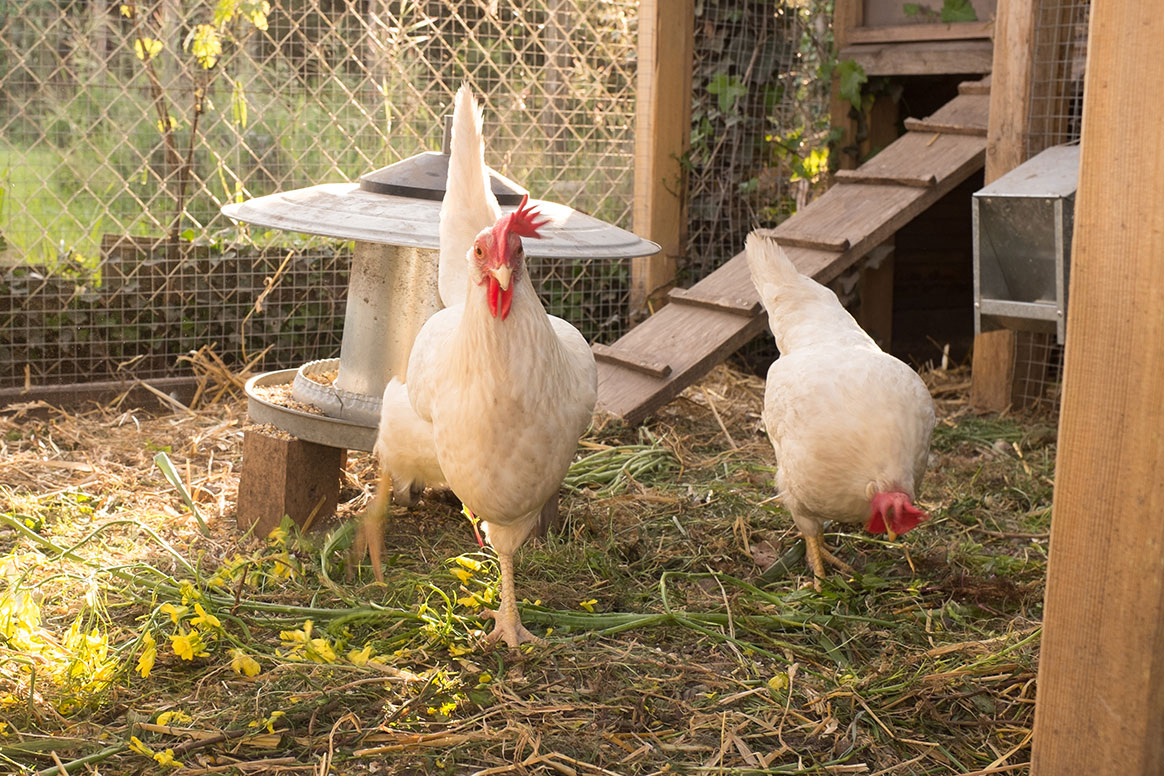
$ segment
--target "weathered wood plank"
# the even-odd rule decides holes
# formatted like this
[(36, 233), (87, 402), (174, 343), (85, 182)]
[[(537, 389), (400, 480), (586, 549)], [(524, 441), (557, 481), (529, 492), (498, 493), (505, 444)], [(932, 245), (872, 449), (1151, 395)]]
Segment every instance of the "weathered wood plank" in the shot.
[(863, 26), (852, 29), (849, 34), (848, 44), (899, 43), (925, 41), (990, 39), (993, 27), (992, 20), (975, 22), (916, 24), (881, 26)]
[(906, 131), (967, 135), (985, 137), (987, 133), (985, 127), (967, 127), (963, 125), (946, 123), (925, 119), (906, 118), (904, 122)]
[(633, 223), (635, 233), (659, 244), (663, 249), (656, 255), (632, 260), (630, 305), (632, 316), (645, 312), (648, 302), (673, 283), (678, 259), (682, 252), (686, 220), (686, 175), (680, 164), (690, 140), (691, 87), (694, 25), (694, 0), (640, 0), (639, 11), (638, 77), (637, 81)]
[(749, 300), (738, 297), (713, 296), (697, 288), (689, 289), (672, 289), (668, 297), (676, 303), (693, 305), (749, 317), (758, 313), (760, 305), (758, 300)]
[(1156, 4), (1125, 0), (1092, 3), (1078, 190), (1076, 197), (1066, 355), (1043, 632), (1038, 674), (1031, 776), (1066, 774), (1156, 776), (1164, 772), (1164, 496), (1164, 401), (1164, 320), (1158, 304), (1164, 293), (1164, 124), (1157, 115), (1164, 100), (1164, 18)]
[(969, 130), (976, 130), (985, 135), (989, 121), (989, 94), (961, 94), (924, 119), (925, 124), (936, 124), (956, 126)]
[(989, 74), (980, 79), (960, 82), (958, 88), (958, 93), (964, 95), (974, 95), (989, 94), (991, 89), (992, 75)]
[(991, 71), (993, 46), (990, 41), (982, 40), (965, 41), (935, 41), (887, 44), (864, 44), (850, 45), (840, 49), (840, 60), (852, 59), (862, 66), (868, 75), (936, 75), (956, 73), (987, 73)]
[(632, 424), (639, 423), (651, 413), (673, 399), (684, 389), (764, 329), (765, 317), (758, 315), (745, 318), (737, 314), (687, 305), (671, 304), (656, 313), (646, 322), (632, 330), (618, 342), (617, 346), (667, 354), (674, 371), (669, 379), (661, 381), (641, 373), (602, 363), (598, 364), (599, 410), (612, 413)]
[(672, 373), (672, 369), (670, 365), (631, 351), (624, 345), (617, 348), (598, 343), (593, 343), (591, 348), (596, 361), (621, 366), (657, 379), (664, 379)]
[[(834, 69), (830, 93), (830, 114), (831, 124), (839, 134), (835, 143), (838, 153), (838, 168), (845, 169), (856, 167), (858, 162), (856, 135), (857, 126), (852, 104), (839, 93), (839, 69)], [(847, 45), (850, 31), (863, 23), (864, 9), (864, 0), (835, 0), (833, 18), (833, 31), (834, 45), (839, 49)]]
[(859, 173), (874, 177), (894, 178), (903, 177), (922, 179), (931, 176), (940, 181), (952, 177), (958, 177), (960, 170), (969, 160), (978, 167), (982, 165), (975, 158), (984, 153), (986, 144), (983, 138), (976, 136), (941, 134), (935, 137), (933, 133), (909, 132), (859, 167)]
[(933, 174), (922, 176), (907, 176), (873, 175), (859, 170), (838, 170), (834, 175), (835, 181), (850, 183), (862, 183), (876, 185), (897, 185), (918, 188), (928, 188), (936, 185), (937, 179)]

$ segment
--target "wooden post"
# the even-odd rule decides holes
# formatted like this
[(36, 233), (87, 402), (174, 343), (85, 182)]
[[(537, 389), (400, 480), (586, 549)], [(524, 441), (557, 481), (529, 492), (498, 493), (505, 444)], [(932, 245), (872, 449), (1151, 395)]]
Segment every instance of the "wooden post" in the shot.
[[(839, 75), (834, 73), (830, 95), (830, 120), (833, 127), (841, 130), (841, 134), (835, 144), (834, 149), (857, 148), (856, 134), (857, 122), (849, 116), (853, 106), (849, 101), (839, 95)], [(833, 23), (834, 46), (838, 52), (848, 44), (850, 31), (863, 23), (864, 0), (835, 0)], [(859, 150), (852, 153), (839, 153), (837, 169), (855, 169), (858, 165)]]
[(338, 500), (341, 467), (346, 459), (345, 450), (296, 439), (284, 434), (271, 435), (254, 427), (244, 430), (243, 449), (243, 464), (237, 498), (237, 522), (240, 529), (262, 538), (279, 525), (285, 514), (302, 527), (307, 527), (334, 515)]
[(1158, 776), (1164, 772), (1164, 488), (1164, 316), (1159, 305), (1164, 293), (1164, 126), (1158, 114), (1164, 99), (1164, 18), (1157, 5), (1136, 0), (1109, 0), (1092, 4), (1083, 114), (1079, 188), (1076, 199), (1065, 372), (1043, 635), (1034, 730), (1032, 775)]
[(694, 20), (694, 0), (641, 0), (639, 7), (638, 74), (636, 113), (633, 226), (635, 233), (661, 244), (663, 250), (654, 256), (633, 259), (631, 270), (631, 316), (636, 319), (648, 312), (648, 302), (660, 302), (674, 281), (678, 258), (683, 254), (686, 225), (687, 175), (681, 160), (688, 149), (690, 139)]
[(887, 352), (891, 351), (893, 318), (895, 245), (892, 238), (869, 253), (870, 262), (860, 270), (859, 289), (859, 305), (856, 317), (858, 323), (875, 341), (881, 349)]
[[(1025, 161), (1027, 130), (1031, 101), (1031, 75), (1033, 67), (1037, 0), (999, 0), (996, 13), (985, 170), (985, 183), (988, 184)], [(972, 359), (971, 406), (978, 411), (1003, 411), (1012, 401), (1015, 356), (1015, 332), (1008, 330), (981, 333), (975, 337)]]

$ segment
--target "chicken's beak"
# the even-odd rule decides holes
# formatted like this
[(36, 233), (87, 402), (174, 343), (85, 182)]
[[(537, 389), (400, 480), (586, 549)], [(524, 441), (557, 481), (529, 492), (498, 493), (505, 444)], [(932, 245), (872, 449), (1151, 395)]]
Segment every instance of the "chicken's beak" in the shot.
[(891, 506), (886, 509), (884, 517), (887, 538), (889, 542), (896, 542), (898, 535), (894, 530), (892, 524), (892, 518), (896, 515), (896, 510)]
[(509, 289), (512, 275), (512, 269), (506, 265), (490, 268), (489, 272), (496, 280), (501, 290), (505, 291)]
[(889, 542), (895, 542), (899, 536), (895, 532), (891, 526), (890, 527), (887, 522), (886, 528), (886, 532), (887, 536)]
[(511, 286), (512, 269), (505, 265), (488, 269), (489, 276), (488, 281), (489, 306), (491, 314), (495, 317), (499, 316), (503, 321), (507, 318), (512, 302), (513, 290)]

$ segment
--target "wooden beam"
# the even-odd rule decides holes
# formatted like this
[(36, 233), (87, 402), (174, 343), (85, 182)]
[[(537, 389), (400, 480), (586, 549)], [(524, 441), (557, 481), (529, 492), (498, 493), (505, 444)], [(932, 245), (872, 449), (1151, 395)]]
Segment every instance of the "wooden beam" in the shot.
[[(1034, 57), (1035, 27), (1038, 0), (999, 0), (995, 18), (993, 60), (987, 138), (985, 180), (988, 184), (1025, 161), (1027, 124), (1030, 113), (1032, 64)], [(1001, 411), (1010, 405), (1014, 378), (1015, 340), (1013, 332), (998, 331), (979, 334), (974, 341), (971, 383), (971, 406), (980, 411)]]
[(992, 30), (993, 22), (989, 20), (976, 22), (916, 24), (868, 27), (858, 27), (851, 30), (847, 41), (852, 44), (877, 43), (892, 43), (945, 40), (990, 39)]
[[(839, 92), (839, 76), (834, 72), (830, 95), (830, 120), (833, 128), (841, 132), (833, 147), (837, 157), (837, 169), (854, 169), (859, 163), (856, 139), (857, 123), (850, 115), (853, 107), (849, 100), (842, 97)], [(852, 30), (860, 26), (863, 20), (864, 4), (863, 0), (835, 0), (833, 23), (834, 44), (838, 50), (849, 44), (849, 37)]]
[(632, 259), (630, 303), (632, 318), (638, 318), (648, 311), (648, 302), (661, 301), (661, 296), (674, 281), (678, 258), (683, 254), (685, 237), (687, 177), (681, 162), (688, 149), (690, 130), (694, 21), (694, 0), (642, 0), (639, 5), (638, 75), (636, 111), (633, 228), (638, 235), (653, 240), (663, 247), (657, 255)]
[(1033, 744), (1033, 776), (1073, 773), (1119, 776), (1158, 776), (1164, 772), (1164, 480), (1160, 473), (1164, 460), (1164, 321), (1158, 301), (1164, 296), (1164, 127), (1158, 113), (1164, 101), (1164, 18), (1157, 5), (1136, 0), (1107, 0), (1092, 4), (1083, 112), (1079, 186), (1076, 198), (1066, 361)]
[(882, 350), (889, 352), (892, 346), (894, 282), (895, 244), (892, 238), (869, 253), (869, 262), (860, 269), (859, 284), (859, 305), (855, 316), (858, 323), (874, 340)]
[(1031, 74), (1033, 65), (1035, 25), (1037, 6), (1036, 0), (1000, 0), (995, 21), (994, 48), (988, 131), (988, 140), (985, 179), (988, 184), (1025, 161), (1027, 123), (1030, 112)]
[(957, 73), (967, 74), (992, 72), (992, 43), (984, 40), (966, 40), (962, 41), (928, 41), (907, 43), (861, 44), (850, 45), (840, 50), (839, 56), (841, 60), (852, 59), (862, 66), (868, 75), (937, 75)]

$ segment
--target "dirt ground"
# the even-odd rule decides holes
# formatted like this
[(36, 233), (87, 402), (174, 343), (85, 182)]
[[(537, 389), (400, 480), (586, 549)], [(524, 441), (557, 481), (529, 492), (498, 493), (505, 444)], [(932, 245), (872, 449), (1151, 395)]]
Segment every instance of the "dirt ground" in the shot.
[[(58, 773), (571, 774), (1024, 774), (1029, 754), (1056, 442), (1051, 416), (976, 416), (967, 408), (968, 373), (963, 369), (926, 372), (940, 417), (921, 499), (932, 519), (894, 544), (852, 528), (826, 534), (829, 545), (859, 573), (831, 576), (820, 594), (807, 587), (802, 544), (773, 492), (774, 455), (759, 420), (763, 381), (721, 366), (639, 429), (601, 422), (586, 439), (562, 497), (563, 527), (518, 554), (517, 581), (524, 623), (548, 642), (515, 654), (482, 646), (480, 608), (497, 599), (496, 564), (454, 502), (431, 496), (389, 521), (384, 585), (349, 558), (353, 520), (371, 498), (376, 468), (369, 454), (349, 455), (338, 516), (302, 534), (290, 527), (268, 537), (242, 535), (233, 519), (246, 408), (231, 385), (208, 391), (193, 409), (142, 410), (115, 405), (68, 412), (30, 403), (0, 411), (0, 758), (13, 773)], [(172, 461), (175, 486), (154, 459)], [(204, 536), (186, 497), (206, 524)]]

